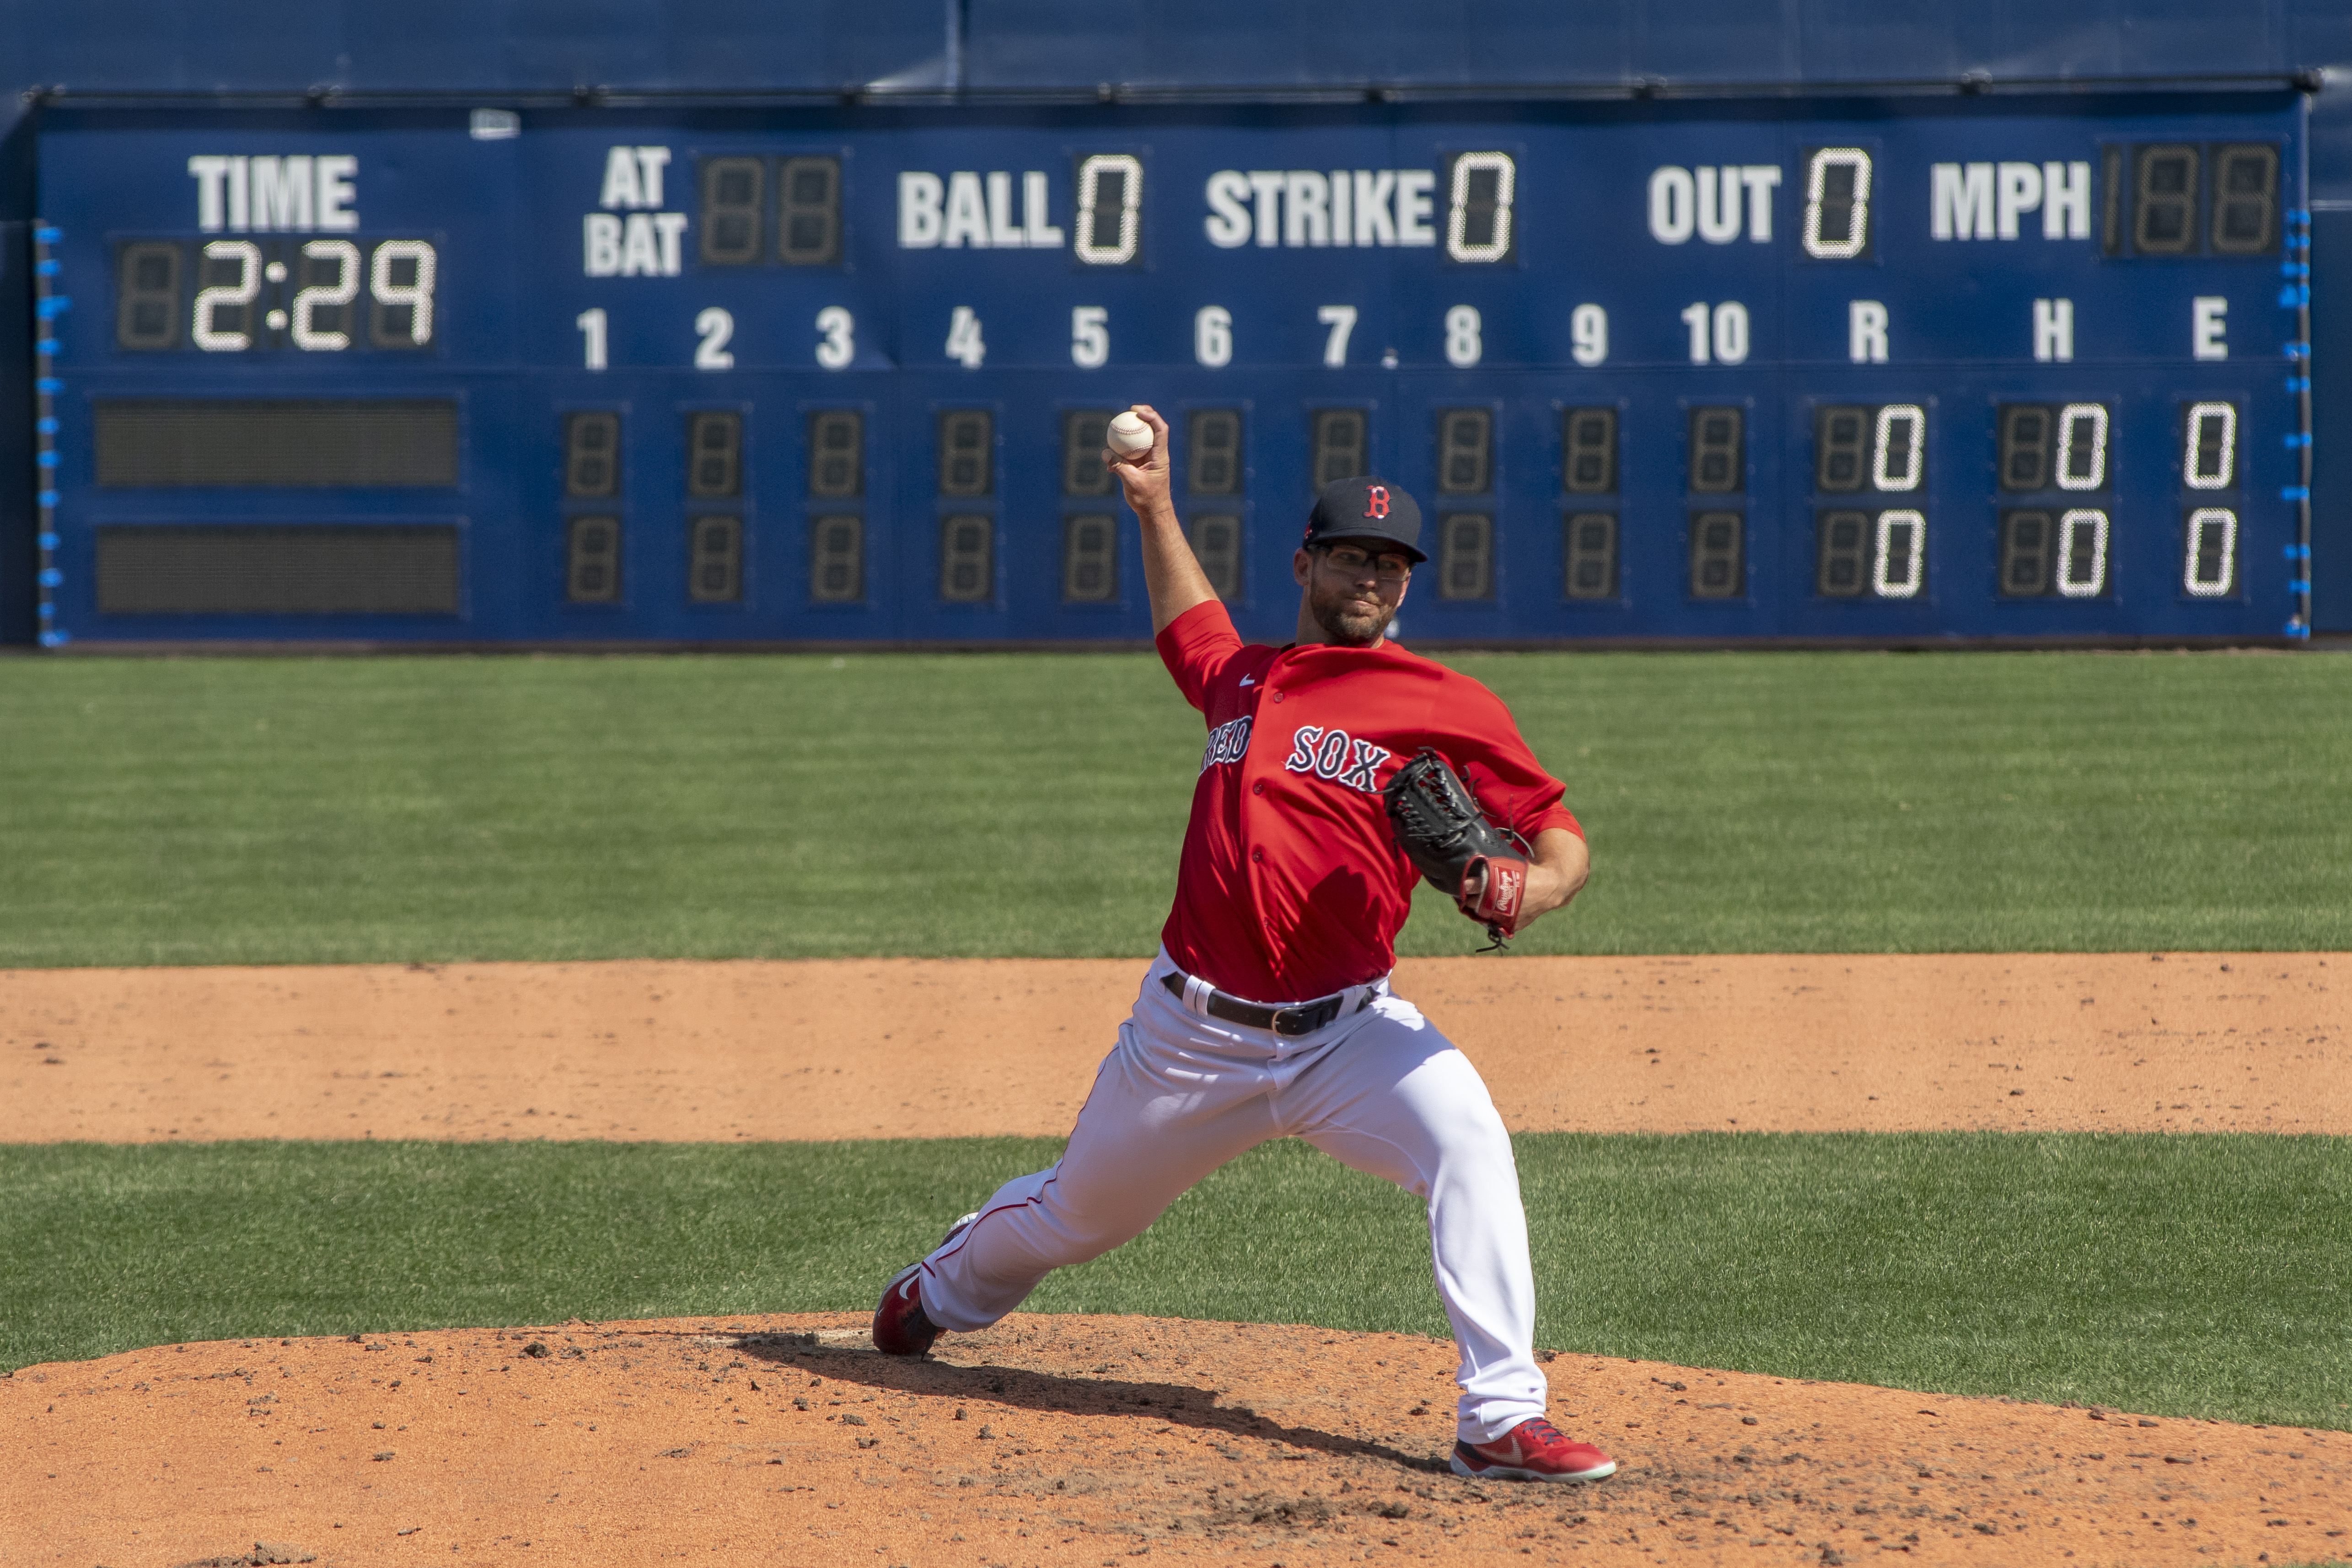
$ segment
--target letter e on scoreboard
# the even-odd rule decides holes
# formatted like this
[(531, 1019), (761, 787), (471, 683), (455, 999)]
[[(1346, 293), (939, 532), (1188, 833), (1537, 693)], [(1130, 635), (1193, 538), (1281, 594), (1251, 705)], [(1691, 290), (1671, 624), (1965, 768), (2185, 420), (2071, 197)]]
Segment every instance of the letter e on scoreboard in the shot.
[(2192, 302), (2192, 351), (2194, 359), (2201, 360), (2224, 360), (2229, 353), (2226, 339), (2226, 317), (2228, 303), (2226, 297), (2195, 297)]

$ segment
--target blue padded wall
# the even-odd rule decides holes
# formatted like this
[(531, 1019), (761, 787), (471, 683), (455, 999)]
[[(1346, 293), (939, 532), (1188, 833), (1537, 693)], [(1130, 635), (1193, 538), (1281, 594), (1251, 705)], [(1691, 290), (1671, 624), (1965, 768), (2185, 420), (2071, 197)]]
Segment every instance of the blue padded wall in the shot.
[(2265, 0), (2225, 8), (2200, 0), (1990, 0), (1977, 4), (1892, 5), (1863, 0), (1606, 0), (1570, 5), (1517, 0), (1362, 0), (1337, 26), (1328, 12), (1221, 0), (1166, 11), (1137, 26), (1114, 26), (1109, 14), (1043, 0), (971, 0), (971, 79), (975, 86), (1196, 85), (1622, 83), (1646, 78), (1679, 84), (1937, 80), (1979, 69), (1998, 78), (2061, 78), (2269, 71), (2326, 62), (2298, 50), (2342, 18), (2330, 0)]

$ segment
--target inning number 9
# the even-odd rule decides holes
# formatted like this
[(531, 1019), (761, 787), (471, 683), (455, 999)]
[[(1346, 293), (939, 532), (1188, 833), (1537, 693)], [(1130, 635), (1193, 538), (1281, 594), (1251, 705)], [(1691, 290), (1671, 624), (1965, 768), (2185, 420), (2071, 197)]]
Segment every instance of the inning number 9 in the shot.
[(1573, 358), (1579, 365), (1588, 367), (1597, 366), (1605, 362), (1609, 353), (1607, 312), (1597, 304), (1587, 303), (1576, 307), (1570, 319)]

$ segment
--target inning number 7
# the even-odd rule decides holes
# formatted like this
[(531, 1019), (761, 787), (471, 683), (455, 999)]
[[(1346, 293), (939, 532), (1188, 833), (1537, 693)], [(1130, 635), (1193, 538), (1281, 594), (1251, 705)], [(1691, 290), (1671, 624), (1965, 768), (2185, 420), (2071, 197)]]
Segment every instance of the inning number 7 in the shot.
[(1359, 314), (1357, 307), (1347, 304), (1320, 306), (1318, 312), (1318, 321), (1329, 328), (1322, 363), (1328, 367), (1345, 366), (1349, 341)]

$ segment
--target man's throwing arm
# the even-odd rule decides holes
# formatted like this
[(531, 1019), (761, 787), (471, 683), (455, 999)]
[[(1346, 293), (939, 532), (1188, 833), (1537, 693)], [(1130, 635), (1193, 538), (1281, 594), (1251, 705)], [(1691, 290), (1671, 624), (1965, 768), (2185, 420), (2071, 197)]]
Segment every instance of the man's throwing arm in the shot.
[(1136, 513), (1140, 523), (1142, 560), (1155, 636), (1187, 611), (1218, 597), (1193, 554), (1178, 519), (1171, 496), (1170, 426), (1152, 407), (1139, 404), (1133, 410), (1151, 429), (1155, 438), (1150, 451), (1124, 458), (1106, 448), (1105, 458), (1121, 483), (1127, 502)]

